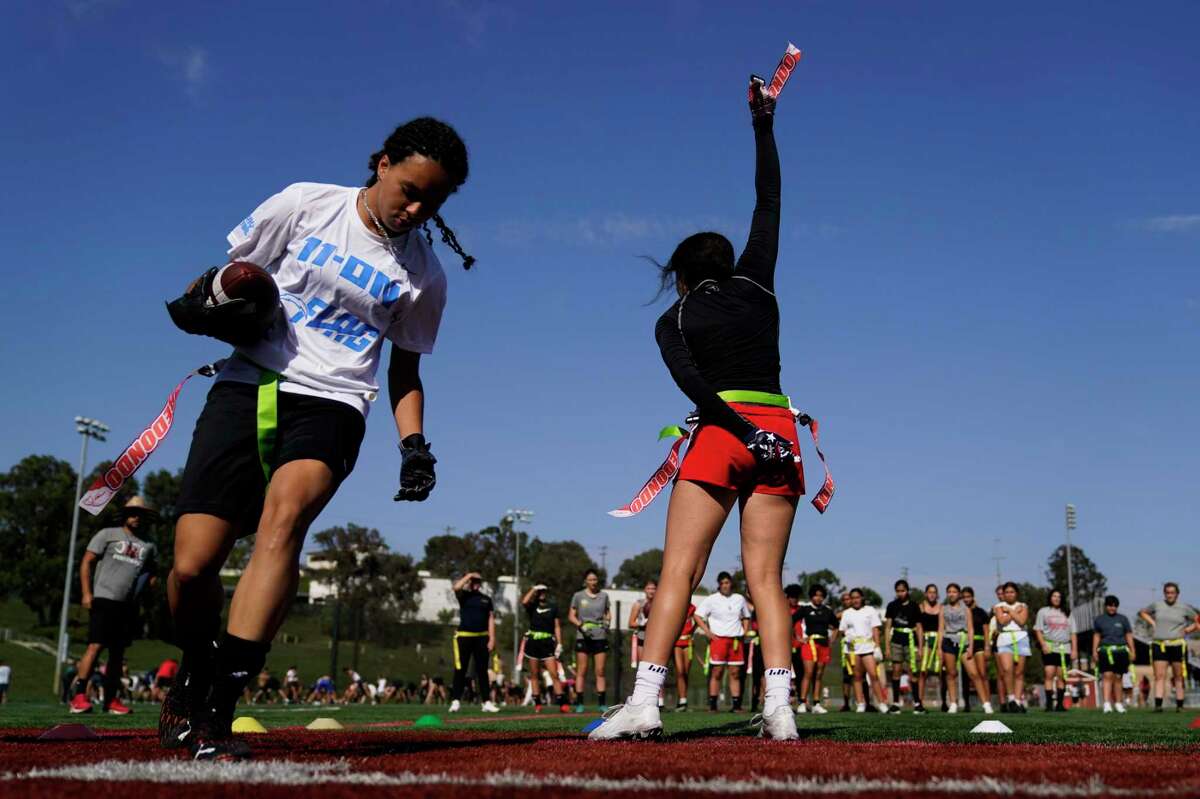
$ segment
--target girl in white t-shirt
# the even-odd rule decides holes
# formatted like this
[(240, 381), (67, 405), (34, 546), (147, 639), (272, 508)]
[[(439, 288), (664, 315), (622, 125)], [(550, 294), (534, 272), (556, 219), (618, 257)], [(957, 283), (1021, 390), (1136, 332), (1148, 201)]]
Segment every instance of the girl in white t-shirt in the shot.
[[(281, 301), (266, 335), (240, 344), (221, 371), (197, 423), (181, 485), (173, 567), (168, 584), (170, 604), (183, 649), (181, 670), (160, 711), (160, 742), (167, 747), (188, 745), (196, 759), (232, 759), (247, 756), (247, 747), (229, 734), (234, 706), (249, 676), (258, 674), (298, 583), (298, 562), (307, 529), (354, 467), (370, 405), (377, 395), (376, 375), (385, 338), (392, 346), (387, 378), (390, 407), (401, 439), (400, 488), (394, 499), (423, 501), (435, 485), (434, 459), (423, 436), (424, 396), (419, 371), (420, 355), (432, 352), (445, 302), (447, 281), (432, 247), (427, 221), (438, 225), (443, 241), (472, 265), (437, 212), (468, 176), (466, 146), (449, 124), (421, 117), (398, 127), (368, 162), (371, 173), (365, 188), (297, 182), (265, 201), (228, 234), (230, 260), (254, 263), (273, 276)], [(254, 551), (234, 593), (225, 634), (217, 644), (224, 592), (217, 574), (236, 540), (257, 533)], [(184, 300), (204, 290), (193, 284)]]
[(854, 689), (858, 713), (866, 712), (867, 695), (862, 681), (869, 675), (875, 675), (870, 681), (875, 692), (876, 706), (880, 713), (887, 713), (887, 698), (883, 688), (883, 681), (878, 678), (876, 653), (880, 647), (880, 628), (883, 622), (876, 608), (864, 604), (863, 592), (856, 588), (851, 591), (851, 607), (843, 610), (839, 624), (839, 631), (843, 637), (843, 647), (850, 652), (854, 676)]
[(1028, 607), (1018, 600), (1018, 589), (1014, 582), (1006, 582), (1003, 587), (1004, 600), (993, 606), (993, 613), (998, 628), (996, 655), (998, 669), (1004, 676), (1004, 682), (1008, 690), (1007, 705), (1009, 712), (1026, 712), (1024, 701), (1024, 678), (1021, 658), (1031, 656), (1031, 648), (1025, 626), (1028, 622)]

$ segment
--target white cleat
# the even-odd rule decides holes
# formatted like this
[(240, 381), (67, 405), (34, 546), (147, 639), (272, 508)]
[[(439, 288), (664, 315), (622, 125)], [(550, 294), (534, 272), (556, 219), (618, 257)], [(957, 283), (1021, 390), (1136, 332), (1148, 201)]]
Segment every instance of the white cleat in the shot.
[(817, 704), (812, 707), (811, 712), (814, 714), (825, 714), (828, 712), (821, 704)]
[(983, 702), (983, 711), (986, 715), (990, 715), (994, 714), (994, 710), (990, 702)]
[(1123, 703), (1117, 702), (1115, 705), (1115, 709), (1117, 713), (1122, 714), (1126, 713), (1126, 709)]
[(958, 707), (957, 703), (953, 704), (949, 704), (948, 713), (953, 714), (958, 713)]
[(769, 716), (763, 715), (755, 716), (750, 723), (759, 728), (759, 737), (774, 740), (797, 740), (799, 737), (794, 716), (785, 704), (776, 709), (774, 713)]
[(887, 703), (881, 703), (876, 706), (878, 711), (881, 715), (889, 713), (889, 709)]
[(450, 705), (448, 712), (455, 713), (460, 711), (461, 705), (459, 700), (453, 700)]
[(796, 708), (796, 714), (805, 714), (809, 712), (809, 710), (806, 703), (800, 702)]
[(631, 700), (627, 700), (625, 704), (613, 706), (604, 714), (602, 723), (588, 734), (588, 740), (652, 739), (661, 737), (663, 732), (659, 710), (656, 703), (633, 704)]
[(500, 713), (500, 708), (496, 706), (491, 700), (484, 702), (481, 706), (481, 711), (488, 713)]
[(866, 713), (866, 704), (861, 703), (856, 705), (855, 713)]
[(1113, 712), (1113, 708), (1110, 702), (1105, 702), (1103, 706), (1103, 713), (1107, 714)]

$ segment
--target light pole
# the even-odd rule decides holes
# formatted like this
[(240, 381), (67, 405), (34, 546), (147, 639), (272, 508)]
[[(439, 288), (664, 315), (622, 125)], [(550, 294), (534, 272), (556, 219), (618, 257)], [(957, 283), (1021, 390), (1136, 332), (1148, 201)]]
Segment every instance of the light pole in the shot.
[(89, 438), (94, 438), (102, 442), (106, 440), (105, 433), (109, 432), (109, 427), (98, 420), (76, 416), (75, 420), (77, 432), (83, 437), (76, 489), (73, 504), (73, 515), (66, 562), (66, 571), (60, 621), (57, 652), (52, 689), (57, 694), (60, 685), (62, 663), (68, 652), (68, 641), (66, 632), (75, 545), (78, 529), (80, 509), (79, 505), (83, 484)]
[(1073, 555), (1070, 532), (1076, 528), (1076, 507), (1068, 502), (1065, 507), (1066, 554), (1068, 589), (1068, 601), (1073, 615), (1075, 608), (1075, 602), (1073, 578), (1072, 553)]
[(518, 660), (519, 654), (519, 608), (521, 594), (519, 581), (520, 571), (520, 533), (516, 528), (517, 523), (528, 524), (534, 516), (534, 512), (526, 509), (508, 509), (506, 517), (512, 526), (514, 534), (514, 588), (515, 592), (513, 610), (513, 678), (515, 682), (518, 678), (520, 664)]

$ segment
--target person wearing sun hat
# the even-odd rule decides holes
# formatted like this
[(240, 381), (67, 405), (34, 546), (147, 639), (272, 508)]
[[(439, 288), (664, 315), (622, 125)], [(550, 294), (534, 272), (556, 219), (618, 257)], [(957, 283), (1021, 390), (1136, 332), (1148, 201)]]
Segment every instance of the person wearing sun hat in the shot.
[(134, 601), (139, 590), (148, 582), (155, 583), (156, 547), (140, 537), (158, 516), (156, 509), (142, 496), (133, 496), (119, 511), (121, 526), (102, 529), (89, 541), (80, 565), (81, 598), (83, 606), (89, 610), (88, 646), (81, 661), (69, 707), (71, 713), (87, 713), (93, 708), (86, 694), (86, 687), (100, 652), (108, 648), (108, 666), (105, 671), (103, 709), (108, 713), (124, 715), (132, 711), (120, 701), (122, 663), (126, 649), (131, 642), (130, 629), (135, 611)]

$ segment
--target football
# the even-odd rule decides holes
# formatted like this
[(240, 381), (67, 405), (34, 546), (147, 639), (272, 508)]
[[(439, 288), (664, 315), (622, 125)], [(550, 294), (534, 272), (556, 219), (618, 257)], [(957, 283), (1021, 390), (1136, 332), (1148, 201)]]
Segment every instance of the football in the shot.
[(213, 278), (206, 300), (210, 306), (218, 306), (237, 299), (248, 301), (261, 308), (271, 308), (279, 303), (278, 287), (271, 275), (257, 265), (246, 262), (234, 261), (221, 268)]

